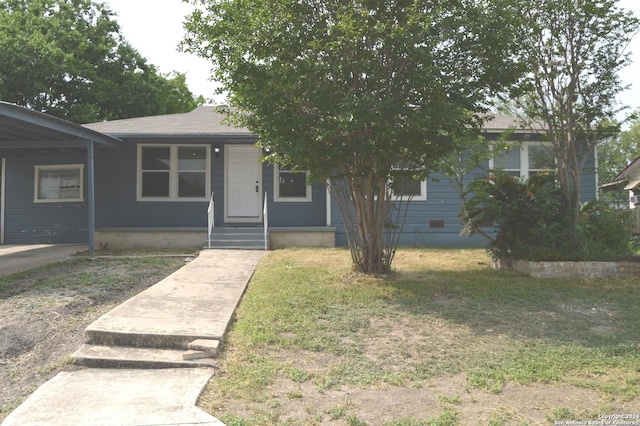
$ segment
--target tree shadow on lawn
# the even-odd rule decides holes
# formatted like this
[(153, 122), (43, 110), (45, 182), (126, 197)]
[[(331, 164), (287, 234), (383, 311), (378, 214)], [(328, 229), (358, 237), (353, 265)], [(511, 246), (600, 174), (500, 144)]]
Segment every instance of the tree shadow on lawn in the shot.
[(399, 272), (387, 283), (396, 289), (396, 296), (392, 302), (399, 308), (416, 315), (435, 316), (447, 321), (468, 327), (477, 335), (503, 335), (511, 338), (552, 343), (575, 344), (591, 347), (616, 347), (638, 353), (640, 338), (640, 288), (636, 278), (597, 280), (550, 280), (536, 279), (513, 272), (497, 271), (488, 268), (463, 271), (427, 271)]

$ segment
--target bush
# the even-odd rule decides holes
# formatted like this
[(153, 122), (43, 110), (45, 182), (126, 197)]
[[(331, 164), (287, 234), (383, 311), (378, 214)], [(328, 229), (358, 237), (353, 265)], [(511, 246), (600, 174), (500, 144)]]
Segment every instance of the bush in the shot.
[(583, 258), (591, 260), (614, 260), (631, 254), (632, 231), (631, 218), (628, 210), (613, 209), (607, 203), (599, 201), (592, 201), (584, 205), (581, 210), (580, 221), (578, 225), (578, 240)]
[[(470, 198), (463, 205), (462, 217), (465, 223), (464, 233), (471, 235), (480, 232), (491, 240), (488, 249), (495, 260), (521, 259), (535, 261), (586, 260), (609, 260), (619, 258), (629, 254), (629, 245), (631, 234), (625, 215), (600, 202), (588, 202), (582, 210), (579, 224), (575, 229), (571, 225), (571, 212), (566, 206), (563, 195), (557, 186), (553, 175), (541, 174), (533, 176), (525, 182), (505, 174), (498, 173), (488, 178), (472, 182), (465, 193), (465, 199)], [(492, 224), (493, 236), (481, 231), (482, 226)]]

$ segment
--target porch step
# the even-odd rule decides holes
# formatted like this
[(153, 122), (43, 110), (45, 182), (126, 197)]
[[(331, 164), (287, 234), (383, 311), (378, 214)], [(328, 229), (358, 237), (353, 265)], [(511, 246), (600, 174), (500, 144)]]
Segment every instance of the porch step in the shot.
[[(264, 250), (265, 246), (264, 228), (261, 226), (240, 226), (238, 227), (218, 227), (214, 228), (211, 238), (211, 248), (222, 249), (247, 249)], [(205, 241), (205, 247), (208, 247), (208, 241)]]
[(186, 350), (146, 348), (138, 348), (84, 344), (71, 356), (77, 364), (93, 368), (123, 368), (146, 369), (181, 368), (215, 367), (216, 363), (212, 354), (204, 354), (196, 359), (184, 354), (190, 354), (194, 351)]

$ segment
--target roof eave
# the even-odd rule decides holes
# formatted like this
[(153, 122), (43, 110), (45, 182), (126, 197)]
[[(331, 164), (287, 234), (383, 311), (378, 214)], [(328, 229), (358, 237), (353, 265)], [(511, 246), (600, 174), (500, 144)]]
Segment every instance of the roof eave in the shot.
[(55, 131), (69, 136), (69, 140), (76, 140), (90, 142), (95, 142), (113, 148), (121, 141), (118, 138), (101, 133), (53, 116), (13, 104), (2, 101), (0, 101), (0, 115), (47, 130)]

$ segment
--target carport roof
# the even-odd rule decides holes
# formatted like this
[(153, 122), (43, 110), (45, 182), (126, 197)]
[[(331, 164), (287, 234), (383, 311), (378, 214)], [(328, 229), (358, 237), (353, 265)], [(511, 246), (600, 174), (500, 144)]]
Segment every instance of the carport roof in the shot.
[(0, 148), (62, 148), (85, 147), (91, 141), (106, 147), (114, 147), (120, 140), (116, 138), (46, 114), (6, 102), (0, 101)]

